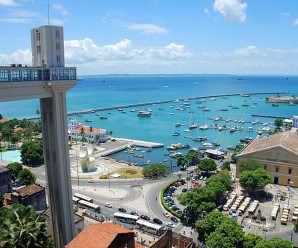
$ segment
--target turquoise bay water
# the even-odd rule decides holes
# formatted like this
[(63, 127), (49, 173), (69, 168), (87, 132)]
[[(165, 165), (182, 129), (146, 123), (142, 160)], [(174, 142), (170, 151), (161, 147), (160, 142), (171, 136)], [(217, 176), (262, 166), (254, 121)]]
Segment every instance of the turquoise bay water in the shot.
[[(136, 112), (129, 112), (133, 108), (123, 110), (124, 114), (116, 110), (97, 112), (108, 119), (101, 119), (93, 113), (86, 114), (82, 117), (74, 117), (83, 123), (85, 119), (89, 119), (93, 122), (87, 124), (97, 128), (102, 128), (113, 131), (113, 136), (163, 143), (167, 146), (173, 143), (186, 143), (193, 147), (199, 147), (200, 143), (192, 141), (189, 137), (207, 136), (209, 142), (214, 141), (220, 143), (223, 149), (230, 145), (235, 145), (242, 138), (249, 136), (256, 137), (257, 132), (249, 133), (245, 131), (247, 127), (252, 125), (248, 123), (243, 124), (231, 122), (228, 123), (210, 120), (210, 118), (218, 117), (251, 121), (255, 119), (250, 115), (257, 114), (290, 117), (298, 112), (297, 106), (280, 105), (279, 107), (274, 107), (270, 104), (265, 103), (265, 95), (252, 95), (248, 98), (237, 96), (227, 98), (217, 97), (216, 102), (207, 98), (205, 103), (195, 103), (199, 100), (191, 100), (189, 107), (184, 111), (175, 110), (179, 103), (170, 103), (139, 107), (140, 111), (147, 107), (153, 110), (150, 118), (138, 117)], [(287, 80), (281, 76), (243, 76), (221, 75), (176, 75), (159, 77), (151, 76), (108, 76), (86, 77), (79, 81), (77, 86), (68, 92), (67, 99), (68, 112), (121, 105), (175, 99), (184, 99), (189, 97), (239, 93), (270, 92), (287, 92), (291, 95), (298, 95), (298, 77), (291, 77)], [(20, 118), (33, 116), (40, 103), (36, 100), (18, 102), (0, 103), (1, 113), (5, 118)], [(228, 131), (219, 131), (215, 129), (202, 130), (194, 129), (190, 134), (183, 131), (188, 128), (184, 126), (174, 128), (177, 122), (189, 124), (190, 120), (190, 111), (194, 111), (193, 118), (198, 125), (206, 124), (211, 125), (217, 125), (243, 126), (244, 131), (239, 131), (232, 133)], [(144, 159), (136, 158), (123, 153), (113, 155), (119, 159), (128, 160), (140, 163), (144, 161), (159, 162), (168, 159), (166, 164), (170, 165), (170, 158), (162, 155), (165, 151), (164, 147), (150, 152), (144, 152)], [(202, 104), (212, 111), (206, 112), (197, 107)], [(273, 122), (275, 119), (259, 118), (263, 122)], [(174, 131), (180, 132), (180, 136), (171, 136)], [(254, 129), (264, 127), (261, 125), (253, 125)], [(219, 111), (220, 108), (228, 108), (228, 111)], [(239, 109), (231, 109), (230, 105), (239, 107)], [(250, 105), (245, 107), (241, 104)], [(174, 108), (169, 107), (174, 104)]]

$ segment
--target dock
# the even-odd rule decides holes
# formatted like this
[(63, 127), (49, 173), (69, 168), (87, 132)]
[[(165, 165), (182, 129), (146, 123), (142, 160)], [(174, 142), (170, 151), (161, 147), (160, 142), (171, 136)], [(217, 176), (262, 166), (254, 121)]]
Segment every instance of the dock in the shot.
[(250, 116), (257, 117), (270, 118), (275, 119), (279, 118), (280, 119), (287, 119), (292, 117), (277, 116), (267, 115), (253, 114)]
[(294, 104), (298, 104), (298, 97), (292, 96), (281, 96), (277, 95), (279, 96), (272, 96), (266, 97), (266, 102), (269, 103), (283, 103), (288, 104), (292, 103)]

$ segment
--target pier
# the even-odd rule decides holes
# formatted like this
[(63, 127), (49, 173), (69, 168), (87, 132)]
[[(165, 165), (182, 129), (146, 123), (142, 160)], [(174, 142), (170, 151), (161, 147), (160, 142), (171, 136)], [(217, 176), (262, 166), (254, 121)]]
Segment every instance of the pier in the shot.
[(292, 96), (281, 96), (277, 95), (279, 96), (272, 96), (266, 97), (266, 102), (269, 103), (283, 103), (288, 104), (292, 103), (293, 104), (297, 104), (298, 102), (298, 97)]
[[(221, 97), (225, 97), (240, 96), (244, 94), (240, 93), (236, 93), (234, 94), (226, 94), (214, 95), (204, 96), (190, 97), (178, 99), (156, 101), (152, 102), (139, 103), (126, 105), (122, 105), (107, 107), (90, 109), (86, 110), (71, 112), (70, 112), (66, 115), (71, 116), (73, 116), (81, 114), (87, 114), (94, 113), (100, 111), (115, 110), (120, 109), (137, 107), (144, 106), (160, 104), (167, 103), (171, 103), (176, 100), (183, 101), (187, 99), (188, 100), (192, 100), (209, 98), (216, 97), (214, 98)], [(287, 94), (287, 92), (256, 92), (254, 93), (249, 93), (249, 95), (259, 95), (278, 94), (276, 95), (283, 94)], [(25, 119), (31, 120), (35, 120), (40, 119), (40, 117), (35, 116), (33, 117), (29, 117)]]
[(256, 117), (271, 118), (275, 119), (280, 118), (278, 119), (283, 119), (292, 118), (290, 117), (279, 116), (265, 115), (253, 114), (250, 116)]

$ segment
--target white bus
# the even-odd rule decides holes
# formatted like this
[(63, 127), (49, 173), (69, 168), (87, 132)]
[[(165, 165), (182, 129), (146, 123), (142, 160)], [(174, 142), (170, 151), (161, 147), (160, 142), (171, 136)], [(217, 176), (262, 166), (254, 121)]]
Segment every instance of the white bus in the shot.
[(80, 199), (76, 197), (72, 197), (73, 204), (76, 204), (77, 205)]
[(140, 229), (144, 231), (145, 232), (146, 232), (157, 235), (161, 235), (164, 231), (163, 226), (156, 224), (143, 220), (140, 219), (136, 221), (136, 222)]
[(95, 212), (101, 213), (100, 212), (100, 206), (96, 204), (83, 200), (79, 200), (78, 205), (83, 208), (91, 210)]
[(91, 198), (87, 196), (83, 195), (79, 193), (75, 193), (74, 196), (75, 197), (80, 199), (81, 200), (87, 201), (93, 203), (93, 198)]
[(133, 215), (117, 212), (115, 213), (113, 214), (115, 215), (113, 215), (115, 219), (121, 222), (133, 224), (137, 224), (136, 223), (139, 218), (139, 216)]

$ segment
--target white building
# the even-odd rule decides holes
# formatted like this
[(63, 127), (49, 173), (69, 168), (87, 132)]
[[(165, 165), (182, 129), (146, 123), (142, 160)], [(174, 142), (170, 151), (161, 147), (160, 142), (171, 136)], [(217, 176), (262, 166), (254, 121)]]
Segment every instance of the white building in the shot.
[(75, 119), (71, 119), (69, 124), (68, 125), (68, 129), (69, 139), (71, 140), (75, 140), (79, 141), (84, 137), (86, 138), (86, 142), (91, 144), (92, 143), (102, 143), (107, 141), (108, 137), (105, 129), (100, 129), (94, 128), (91, 126), (85, 126), (81, 123), (79, 122)]
[(298, 128), (298, 114), (294, 116), (293, 115), (292, 122), (292, 127), (297, 128)]

